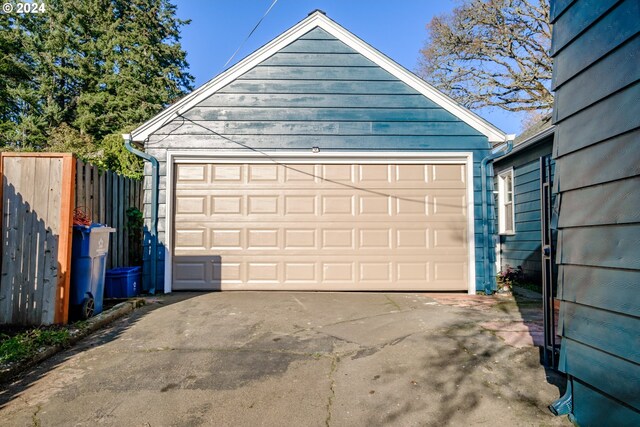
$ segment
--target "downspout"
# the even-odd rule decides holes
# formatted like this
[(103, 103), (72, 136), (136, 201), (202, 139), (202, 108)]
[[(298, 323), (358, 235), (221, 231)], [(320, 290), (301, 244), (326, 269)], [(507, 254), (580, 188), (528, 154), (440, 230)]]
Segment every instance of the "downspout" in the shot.
[(515, 135), (506, 135), (506, 146), (504, 146), (499, 150), (490, 154), (481, 160), (481, 189), (482, 211), (483, 235), (483, 275), (484, 279), (483, 286), (486, 294), (491, 294), (494, 290), (492, 284), (491, 276), (489, 273), (490, 269), (489, 256), (489, 218), (488, 211), (487, 188), (487, 167), (488, 163), (511, 152)]
[(131, 134), (123, 134), (124, 143), (127, 150), (137, 156), (145, 160), (150, 162), (152, 167), (151, 184), (151, 227), (150, 231), (151, 241), (151, 283), (149, 290), (149, 294), (155, 294), (157, 281), (157, 257), (158, 221), (158, 201), (159, 173), (158, 160), (154, 157), (133, 147), (131, 143)]

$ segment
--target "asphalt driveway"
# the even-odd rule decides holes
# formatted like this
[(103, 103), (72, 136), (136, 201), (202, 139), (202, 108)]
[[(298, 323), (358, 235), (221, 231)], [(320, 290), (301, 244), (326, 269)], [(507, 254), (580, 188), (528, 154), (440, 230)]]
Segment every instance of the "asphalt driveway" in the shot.
[(418, 294), (351, 293), (227, 292), (203, 294), (180, 294), (160, 298), (65, 352), (59, 354), (0, 391), (0, 417), (3, 425), (79, 425), (158, 426), (173, 425), (264, 426), (479, 425), (571, 425), (565, 418), (553, 417), (545, 407), (561, 394), (560, 379), (540, 366), (538, 349), (531, 344), (538, 326), (529, 321), (539, 315), (536, 303), (516, 302), (510, 297), (477, 297)]

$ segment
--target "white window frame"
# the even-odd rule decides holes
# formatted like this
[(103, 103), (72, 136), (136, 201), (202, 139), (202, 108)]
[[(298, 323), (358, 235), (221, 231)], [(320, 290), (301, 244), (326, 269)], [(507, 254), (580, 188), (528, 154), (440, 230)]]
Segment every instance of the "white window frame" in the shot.
[[(498, 178), (498, 216), (499, 234), (504, 235), (515, 235), (515, 178), (514, 169), (511, 168), (499, 173)], [(512, 207), (511, 212), (511, 221), (512, 229), (507, 228), (506, 208), (508, 189), (511, 193), (511, 202)], [(507, 189), (506, 186), (507, 177), (511, 177), (511, 188)]]

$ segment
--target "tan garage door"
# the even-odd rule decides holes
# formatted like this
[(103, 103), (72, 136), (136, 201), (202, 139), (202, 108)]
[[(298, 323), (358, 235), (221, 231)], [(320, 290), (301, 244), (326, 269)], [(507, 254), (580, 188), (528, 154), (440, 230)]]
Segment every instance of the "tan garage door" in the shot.
[(179, 164), (175, 165), (173, 289), (284, 290), (468, 290), (468, 233), (466, 190), (466, 168), (463, 164)]

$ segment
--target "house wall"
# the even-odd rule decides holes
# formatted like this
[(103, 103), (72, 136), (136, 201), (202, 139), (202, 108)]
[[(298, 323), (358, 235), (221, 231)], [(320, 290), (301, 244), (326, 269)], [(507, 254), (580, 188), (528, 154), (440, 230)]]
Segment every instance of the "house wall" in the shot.
[(640, 334), (640, 208), (640, 71), (638, 56), (640, 41), (640, 2), (636, 0), (617, 1), (557, 0), (552, 3), (555, 106), (556, 139), (554, 149), (557, 170), (555, 186), (560, 198), (558, 242), (559, 286), (558, 295), (561, 300), (559, 331), (562, 335), (560, 369), (568, 374), (572, 388), (573, 415), (579, 425), (640, 425)]
[[(497, 176), (502, 172), (511, 168), (514, 168), (514, 182), (515, 234), (509, 235), (498, 235), (500, 256), (500, 270), (505, 269), (507, 265), (514, 267), (522, 266), (525, 276), (525, 280), (537, 284), (541, 284), (542, 273), (541, 254), (541, 232), (542, 232), (540, 195), (540, 166), (539, 159), (543, 156), (551, 156), (553, 141), (552, 135), (539, 143), (498, 161), (494, 162), (494, 187), (497, 192)], [(551, 165), (552, 181), (555, 169), (555, 163), (552, 159)], [(499, 218), (496, 211), (495, 218)], [(497, 220), (495, 226), (498, 231)]]
[[(167, 150), (211, 149), (216, 150), (247, 150), (246, 146), (260, 150), (298, 150), (311, 153), (311, 147), (316, 146), (323, 150), (378, 151), (465, 151), (473, 153), (475, 216), (476, 277), (478, 290), (483, 282), (480, 162), (489, 152), (490, 144), (485, 136), (320, 28), (316, 28), (273, 55), (234, 81), (151, 135), (145, 145), (146, 152), (158, 158), (160, 163), (159, 240), (164, 243), (166, 228), (166, 168)], [(150, 219), (150, 191), (145, 193), (145, 218)], [(150, 168), (147, 164), (145, 171), (145, 189), (151, 189)], [(159, 271), (164, 272), (163, 262), (159, 262)], [(161, 247), (159, 257), (163, 261), (164, 251)], [(490, 277), (494, 282), (494, 272), (490, 271)], [(150, 272), (145, 268), (145, 277)]]

